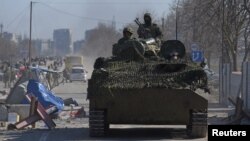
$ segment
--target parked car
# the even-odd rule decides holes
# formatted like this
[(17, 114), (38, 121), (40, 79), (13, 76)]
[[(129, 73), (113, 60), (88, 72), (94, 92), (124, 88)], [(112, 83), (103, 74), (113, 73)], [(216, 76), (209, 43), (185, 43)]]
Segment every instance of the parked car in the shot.
[(87, 82), (87, 71), (82, 67), (72, 67), (70, 74), (70, 79), (71, 83), (73, 81), (80, 81)]

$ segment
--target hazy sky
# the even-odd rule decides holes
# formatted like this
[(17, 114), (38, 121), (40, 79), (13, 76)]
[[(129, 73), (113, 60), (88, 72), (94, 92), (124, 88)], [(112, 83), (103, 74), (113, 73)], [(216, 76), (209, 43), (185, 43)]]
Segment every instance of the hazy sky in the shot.
[[(161, 17), (168, 14), (170, 5), (176, 0), (38, 0), (33, 2), (33, 11), (32, 38), (52, 39), (54, 29), (63, 28), (70, 28), (72, 31), (73, 40), (83, 39), (86, 30), (96, 27), (99, 22), (107, 23), (111, 23), (113, 19), (116, 21), (116, 25), (117, 29), (122, 29), (127, 23), (131, 23), (135, 19), (137, 15), (147, 10), (152, 11), (160, 18)], [(30, 0), (0, 0), (0, 24), (3, 24), (3, 31), (20, 34), (29, 36), (29, 28)]]

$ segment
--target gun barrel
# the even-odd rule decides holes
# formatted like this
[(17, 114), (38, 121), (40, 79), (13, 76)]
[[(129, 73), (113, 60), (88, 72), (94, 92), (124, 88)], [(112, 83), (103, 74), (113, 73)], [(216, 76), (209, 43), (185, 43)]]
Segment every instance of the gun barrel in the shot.
[(146, 37), (145, 32), (146, 34), (145, 27), (144, 29), (143, 25), (139, 20), (139, 18), (137, 18), (134, 20), (139, 27), (139, 28), (143, 29), (141, 30), (143, 35), (141, 35), (145, 38)]
[(141, 23), (137, 18), (138, 23), (141, 24)]
[(140, 26), (141, 24), (139, 20), (138, 19), (137, 17), (135, 20), (136, 24)]

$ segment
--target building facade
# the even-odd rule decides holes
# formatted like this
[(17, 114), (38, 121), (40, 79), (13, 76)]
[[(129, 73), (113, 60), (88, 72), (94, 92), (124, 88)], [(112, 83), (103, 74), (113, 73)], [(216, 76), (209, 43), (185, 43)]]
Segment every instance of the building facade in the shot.
[(56, 29), (55, 31), (54, 29), (53, 35), (54, 47), (55, 55), (58, 56), (63, 56), (69, 53), (71, 53), (72, 43), (72, 37), (71, 30), (69, 29)]
[(73, 53), (76, 54), (81, 53), (84, 46), (85, 41), (83, 40), (77, 40), (79, 41), (75, 41), (73, 44)]

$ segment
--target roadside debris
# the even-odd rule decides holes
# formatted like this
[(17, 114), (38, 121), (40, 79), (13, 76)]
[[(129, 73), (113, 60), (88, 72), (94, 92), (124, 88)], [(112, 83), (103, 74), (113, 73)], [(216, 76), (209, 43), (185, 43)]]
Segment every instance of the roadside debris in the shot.
[(72, 98), (66, 98), (68, 99), (64, 99), (64, 104), (65, 106), (69, 106), (73, 104), (75, 106), (79, 106), (79, 105), (76, 100), (75, 100)]
[(54, 95), (52, 91), (48, 90), (44, 85), (36, 80), (29, 80), (29, 82), (27, 88), (27, 93), (29, 93), (36, 97), (37, 97), (38, 101), (43, 105), (43, 107), (47, 109), (48, 108), (52, 106), (56, 106), (59, 111), (63, 109), (64, 105), (64, 103), (63, 99)]
[[(50, 89), (47, 84), (47, 80), (42, 80), (40, 75), (44, 75), (44, 71), (46, 72), (47, 70), (39, 68), (30, 68), (29, 75), (22, 75), (19, 80), (15, 83), (14, 87), (8, 92), (4, 91), (0, 91), (0, 96), (6, 96), (3, 102), (0, 102), (0, 116), (1, 114), (0, 122), (0, 126), (6, 127), (6, 123), (10, 123), (7, 125), (7, 129), (11, 130), (16, 129), (23, 129), (26, 127), (35, 128), (36, 122), (41, 120), (45, 123), (45, 127), (51, 129), (55, 128), (56, 124), (52, 119), (65, 119), (69, 120), (75, 118), (81, 118), (86, 116), (86, 112), (84, 111), (84, 107), (80, 107), (78, 103), (72, 98), (68, 98), (64, 100), (61, 98), (56, 96)], [(8, 114), (14, 114), (17, 116), (8, 116)], [(11, 122), (8, 121), (11, 120)]]
[(242, 122), (243, 121), (247, 119), (250, 120), (250, 115), (249, 111), (248, 111), (243, 107), (244, 103), (245, 102), (241, 99), (243, 98), (237, 97), (235, 101), (234, 98), (230, 97), (228, 98), (231, 103), (235, 106), (235, 112), (232, 116), (233, 119), (228, 123), (231, 124), (241, 124)]
[(7, 94), (7, 91), (5, 90), (1, 91), (0, 90), (0, 94), (4, 95), (3, 96)]
[[(45, 109), (39, 101), (35, 98), (33, 97), (32, 99), (32, 95), (28, 94), (27, 93), (26, 97), (30, 102), (31, 104), (35, 103), (33, 104), (35, 105), (31, 105), (31, 112), (32, 114), (28, 117), (22, 120), (21, 121), (14, 124), (9, 124), (7, 128), (9, 130), (18, 129), (22, 129), (28, 126), (33, 124), (37, 121), (39, 120), (43, 120), (49, 129), (51, 129), (55, 128), (56, 125), (50, 116), (52, 114), (53, 114), (59, 110), (54, 106), (49, 108), (45, 110)], [(33, 110), (35, 111), (32, 111)]]
[(84, 107), (78, 107), (80, 106), (74, 107), (76, 106), (71, 105), (71, 107), (65, 107), (65, 109), (61, 112), (58, 114), (58, 118), (61, 119), (65, 120), (66, 119), (82, 118), (86, 117), (86, 111), (84, 111)]

